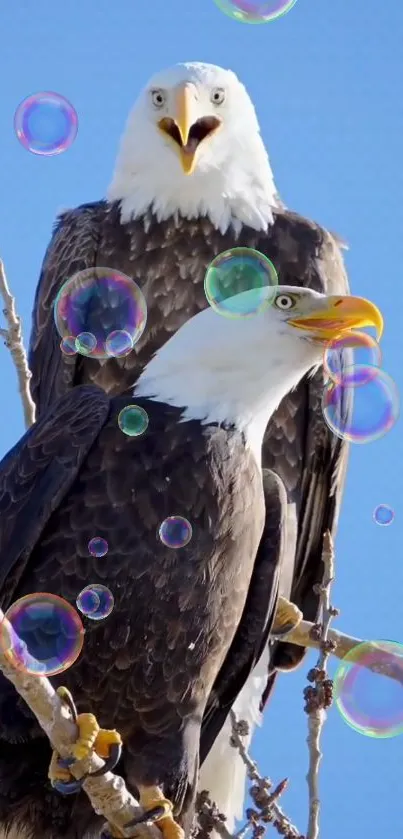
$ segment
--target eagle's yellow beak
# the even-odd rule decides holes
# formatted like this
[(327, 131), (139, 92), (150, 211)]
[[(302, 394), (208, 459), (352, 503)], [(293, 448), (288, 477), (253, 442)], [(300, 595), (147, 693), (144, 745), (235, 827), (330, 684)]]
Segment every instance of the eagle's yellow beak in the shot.
[(193, 173), (196, 164), (198, 149), (203, 141), (214, 134), (221, 127), (221, 121), (213, 115), (207, 116), (200, 115), (200, 104), (198, 100), (198, 93), (194, 84), (188, 82), (178, 85), (174, 92), (174, 108), (172, 116), (162, 118), (158, 124), (159, 130), (170, 140), (178, 154), (184, 173), (188, 175)]
[(383, 332), (383, 318), (379, 309), (371, 302), (363, 298), (351, 296), (329, 296), (324, 303), (320, 300), (320, 308), (316, 302), (309, 312), (301, 317), (288, 319), (288, 323), (297, 328), (308, 331), (313, 340), (327, 342), (348, 331), (365, 327), (375, 327), (378, 342)]

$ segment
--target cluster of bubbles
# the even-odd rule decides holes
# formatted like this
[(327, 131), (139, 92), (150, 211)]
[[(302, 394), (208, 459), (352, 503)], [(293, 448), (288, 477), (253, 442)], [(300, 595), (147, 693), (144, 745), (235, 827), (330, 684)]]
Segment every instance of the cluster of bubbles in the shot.
[(143, 333), (147, 318), (147, 307), (143, 293), (133, 279), (113, 269), (105, 267), (97, 267), (78, 272), (65, 282), (58, 293), (54, 303), (54, 321), (61, 340), (61, 351), (67, 355), (79, 354), (100, 360), (123, 357), (129, 354)]
[(7, 659), (14, 668), (29, 674), (39, 676), (51, 676), (65, 671), (76, 661), (81, 652), (84, 639), (84, 630), (80, 617), (72, 605), (60, 596), (44, 592), (27, 595), (15, 601), (5, 613), (5, 618), (0, 625), (0, 645)]
[(380, 366), (382, 358), (379, 345), (375, 339), (367, 333), (357, 331), (344, 334), (329, 343), (324, 354), (324, 368), (328, 378), (323, 394), (322, 407), (325, 420), (331, 430), (340, 438), (355, 443), (367, 443), (382, 438), (395, 424), (399, 415), (399, 399), (397, 387), (393, 380)]
[(373, 518), (376, 524), (383, 526), (389, 526), (393, 522), (395, 515), (394, 511), (389, 505), (383, 504), (379, 504), (375, 509), (373, 513)]
[(178, 549), (187, 545), (190, 541), (192, 537), (192, 527), (189, 521), (185, 518), (181, 516), (168, 516), (161, 524), (158, 531), (158, 534), (161, 541), (165, 546), (174, 549)]
[(276, 270), (272, 262), (260, 252), (251, 248), (239, 247), (220, 253), (210, 264), (206, 272), (204, 282), (205, 295), (209, 304), (218, 314), (231, 318), (242, 318), (254, 316), (265, 310), (273, 301), (278, 283), (278, 278)]
[(81, 591), (77, 597), (76, 604), (81, 613), (92, 620), (102, 620), (110, 615), (114, 607), (114, 598), (112, 593), (106, 586), (99, 584), (90, 584)]
[(361, 643), (355, 647), (345, 656), (337, 670), (334, 680), (334, 695), (337, 707), (345, 721), (360, 734), (375, 738), (389, 738), (403, 733), (403, 645), (390, 641), (375, 641)]
[(286, 14), (295, 4), (298, 0), (214, 0), (219, 9), (233, 19), (240, 22), (253, 24), (266, 23), (274, 20)]
[(19, 105), (14, 116), (14, 127), (17, 138), (24, 148), (33, 154), (45, 156), (51, 156), (59, 154), (67, 150), (75, 140), (78, 129), (78, 119), (76, 111), (70, 102), (62, 95), (52, 92), (40, 92), (31, 95), (23, 100)]
[(141, 406), (135, 405), (129, 405), (121, 410), (118, 416), (118, 425), (121, 431), (128, 436), (133, 437), (140, 437), (146, 430), (149, 423), (149, 418), (147, 413)]

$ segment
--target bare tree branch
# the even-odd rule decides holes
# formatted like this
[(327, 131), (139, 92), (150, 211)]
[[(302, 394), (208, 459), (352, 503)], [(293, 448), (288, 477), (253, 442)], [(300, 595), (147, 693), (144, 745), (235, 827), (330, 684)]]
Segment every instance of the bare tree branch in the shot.
[(1, 328), (0, 335), (4, 338), (6, 347), (9, 349), (17, 374), (19, 391), (23, 408), (25, 425), (27, 429), (35, 420), (35, 406), (31, 397), (29, 388), (30, 372), (28, 366), (27, 358), (23, 343), (21, 327), (21, 320), (19, 316), (16, 312), (15, 300), (10, 291), (7, 280), (3, 263), (0, 259), (0, 296), (4, 303), (3, 313), (7, 324), (7, 329)]
[[(34, 676), (13, 667), (1, 645), (0, 650), (0, 669), (11, 682), (30, 708), (48, 737), (54, 749), (63, 757), (69, 756), (71, 746), (77, 738), (78, 733), (66, 706), (59, 698), (48, 679), (42, 676)], [(102, 776), (87, 779), (83, 784), (83, 788), (88, 796), (95, 812), (103, 815), (108, 822), (118, 828), (124, 836), (133, 834), (133, 827), (129, 833), (124, 831), (124, 825), (137, 817), (143, 815), (144, 811), (128, 791), (122, 778), (109, 772)], [(87, 760), (78, 762), (69, 767), (73, 776), (79, 778), (87, 772), (93, 772), (102, 767), (103, 762), (95, 753)], [(0, 620), (3, 636), (16, 637), (10, 624), (0, 609)], [(150, 826), (150, 838), (161, 839), (160, 831), (154, 826)]]
[[(327, 635), (329, 646), (329, 654), (341, 660), (352, 650), (362, 644), (366, 644), (368, 653), (378, 653), (377, 657), (368, 655), (368, 661), (362, 662), (357, 660), (357, 665), (362, 666), (371, 671), (403, 683), (403, 671), (402, 664), (393, 660), (392, 656), (380, 656), (381, 649), (376, 641), (368, 641), (351, 636), (329, 628)], [(317, 631), (316, 625), (303, 619), (300, 624), (285, 635), (281, 636), (281, 640), (312, 649), (321, 649), (321, 638)]]
[(305, 703), (305, 710), (308, 715), (308, 734), (307, 741), (309, 753), (309, 765), (306, 778), (308, 786), (309, 802), (309, 813), (307, 833), (307, 839), (318, 839), (319, 833), (320, 800), (319, 793), (319, 769), (322, 755), (320, 744), (323, 727), (326, 720), (326, 709), (330, 707), (332, 700), (332, 692), (333, 682), (327, 678), (327, 663), (332, 647), (328, 640), (329, 627), (332, 619), (338, 612), (331, 606), (330, 599), (331, 586), (334, 579), (334, 549), (330, 532), (326, 532), (324, 538), (322, 560), (324, 564), (324, 576), (323, 583), (317, 587), (320, 596), (321, 618), (321, 624), (317, 626), (317, 633), (319, 637), (319, 654), (316, 666), (308, 674), (308, 680), (315, 686), (310, 685), (304, 689)]

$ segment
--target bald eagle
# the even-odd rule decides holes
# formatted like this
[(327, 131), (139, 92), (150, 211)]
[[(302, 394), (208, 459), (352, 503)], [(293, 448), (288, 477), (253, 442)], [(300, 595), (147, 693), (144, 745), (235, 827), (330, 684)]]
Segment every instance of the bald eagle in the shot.
[[(227, 320), (209, 308), (197, 314), (177, 331), (146, 366), (134, 389), (113, 397), (94, 385), (77, 386), (51, 405), (0, 464), (0, 602), (4, 611), (17, 599), (42, 590), (74, 603), (84, 585), (108, 583), (116, 605), (103, 621), (85, 620), (85, 641), (80, 659), (53, 681), (71, 689), (81, 712), (94, 712), (101, 726), (117, 726), (124, 744), (120, 770), (147, 810), (161, 806), (166, 816), (157, 822), (165, 839), (180, 839), (191, 827), (205, 721), (213, 726), (221, 705), (242, 687), (268, 638), (279, 592), (287, 499), (281, 480), (272, 472), (262, 471), (262, 442), (268, 420), (283, 398), (309, 370), (320, 365), (324, 343), (347, 328), (379, 323), (380, 313), (372, 303), (355, 297), (327, 297), (307, 289), (279, 288), (271, 305), (251, 319)], [(12, 686), (2, 677), (0, 696), (0, 825), (5, 832), (18, 827), (24, 836), (39, 836), (43, 839), (74, 839), (92, 835), (100, 822), (82, 791), (64, 798), (46, 785), (51, 745)], [(172, 547), (158, 538), (159, 524), (174, 513), (185, 517), (192, 525), (192, 538), (182, 547)], [(148, 416), (148, 428), (137, 438), (123, 434), (117, 418), (132, 405), (142, 408)], [(108, 541), (109, 551), (102, 559), (89, 555), (87, 546), (94, 533)], [(55, 631), (51, 620), (39, 625), (36, 611), (31, 635), (37, 645)], [(60, 791), (62, 784), (54, 766), (50, 776)]]
[[(348, 294), (348, 284), (338, 244), (333, 236), (316, 224), (285, 208), (278, 196), (255, 110), (247, 91), (233, 72), (209, 64), (183, 63), (155, 75), (141, 93), (129, 117), (106, 200), (83, 205), (60, 215), (44, 260), (35, 300), (29, 358), (32, 373), (31, 390), (40, 419), (57, 398), (79, 384), (96, 384), (113, 397), (132, 385), (152, 356), (183, 323), (207, 305), (203, 282), (207, 267), (217, 255), (234, 247), (250, 247), (266, 255), (273, 263), (281, 283), (333, 294)], [(346, 469), (347, 445), (329, 430), (320, 411), (324, 376), (321, 369), (313, 376), (307, 377), (284, 399), (268, 425), (263, 445), (263, 469), (276, 472), (287, 494), (287, 544), (282, 573), (281, 590), (311, 621), (316, 619), (319, 600), (312, 587), (322, 578), (322, 541), (325, 530), (335, 531)], [(104, 360), (78, 355), (68, 357), (59, 350), (60, 338), (54, 325), (53, 304), (61, 285), (76, 272), (105, 266), (128, 275), (139, 285), (147, 301), (148, 317), (146, 329), (128, 357)], [(301, 661), (304, 650), (282, 642), (267, 649), (259, 670), (238, 702), (238, 712), (252, 721), (272, 686), (276, 669), (291, 669)], [(201, 778), (203, 785), (213, 788), (219, 804), (228, 812), (228, 794), (241, 801), (242, 768), (234, 768), (237, 778), (222, 770), (220, 760), (235, 761), (235, 752), (222, 753), (224, 738), (209, 758), (213, 776)], [(115, 302), (105, 294), (95, 314), (105, 324), (113, 314), (120, 321)], [(208, 752), (238, 691), (228, 694), (210, 741), (204, 740)], [(268, 510), (271, 502), (269, 481), (266, 501)], [(341, 413), (349, 411), (346, 399)]]

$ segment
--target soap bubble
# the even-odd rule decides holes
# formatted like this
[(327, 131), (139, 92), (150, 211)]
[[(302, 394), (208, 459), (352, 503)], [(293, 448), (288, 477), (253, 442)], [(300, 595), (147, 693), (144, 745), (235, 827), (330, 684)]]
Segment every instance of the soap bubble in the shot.
[(148, 414), (144, 409), (136, 405), (129, 405), (121, 410), (118, 416), (118, 424), (120, 429), (128, 436), (137, 437), (143, 434), (147, 429), (149, 422)]
[(76, 661), (82, 649), (84, 637), (84, 629), (78, 614), (72, 605), (59, 596), (44, 592), (27, 595), (14, 602), (6, 612), (5, 617), (12, 626), (9, 630), (4, 620), (0, 625), (0, 646), (12, 666), (29, 674), (49, 676), (64, 672)]
[[(114, 607), (114, 598), (112, 593), (106, 586), (99, 584), (91, 584), (80, 592), (78, 599), (80, 600), (80, 610), (91, 620), (102, 620), (110, 615)], [(86, 606), (90, 607), (92, 611), (84, 611)], [(95, 604), (95, 608), (91, 608), (90, 604)]]
[(159, 529), (159, 536), (163, 544), (168, 547), (177, 549), (183, 547), (189, 543), (192, 537), (192, 527), (188, 520), (181, 516), (170, 516), (163, 521)]
[(295, 4), (297, 0), (214, 0), (219, 9), (233, 19), (241, 22), (253, 24), (266, 23), (274, 20), (286, 14)]
[(78, 353), (101, 360), (107, 359), (113, 356), (119, 357), (127, 354), (130, 341), (132, 348), (140, 338), (146, 325), (147, 311), (146, 303), (143, 293), (133, 279), (110, 268), (90, 268), (77, 273), (68, 280), (58, 292), (54, 305), (55, 325), (62, 340), (75, 340), (75, 348)]
[[(399, 415), (399, 398), (397, 388), (391, 377), (381, 369), (373, 368), (369, 371), (364, 365), (362, 371), (357, 364), (354, 368), (347, 368), (345, 375), (354, 380), (355, 384), (350, 386), (328, 382), (324, 389), (322, 401), (323, 416), (330, 429), (339, 437), (348, 441), (358, 443), (367, 443), (378, 439), (385, 435), (395, 424)], [(350, 413), (346, 409), (346, 400), (351, 396), (352, 406)], [(366, 379), (366, 383), (361, 386), (356, 386), (360, 379)]]
[[(403, 733), (403, 645), (389, 641), (362, 642), (353, 648), (343, 659), (337, 670), (334, 680), (334, 696), (337, 707), (346, 722), (359, 733), (375, 738), (388, 738)], [(395, 674), (395, 679), (381, 673), (387, 667)]]
[(227, 317), (236, 318), (248, 317), (258, 314), (268, 307), (273, 301), (278, 283), (277, 273), (271, 261), (261, 253), (253, 249), (240, 247), (231, 249), (220, 254), (212, 261), (208, 268), (205, 276), (204, 285), (206, 297), (209, 304), (216, 312)]
[(27, 150), (36, 155), (51, 156), (59, 154), (67, 150), (75, 140), (78, 128), (78, 119), (76, 111), (70, 102), (62, 95), (52, 92), (39, 92), (25, 98), (18, 107), (14, 116), (14, 127), (18, 140)]
[(88, 546), (88, 550), (91, 555), (95, 557), (102, 557), (106, 555), (108, 551), (108, 543), (103, 537), (96, 536), (89, 541)]
[(342, 384), (347, 387), (365, 384), (377, 376), (382, 360), (382, 354), (378, 342), (370, 335), (364, 332), (356, 331), (350, 331), (339, 336), (328, 343), (325, 349), (323, 362), (325, 374), (337, 384)]
[(373, 518), (375, 522), (379, 525), (384, 526), (388, 526), (393, 522), (395, 515), (393, 510), (390, 506), (383, 504), (379, 504), (375, 509), (373, 513)]

